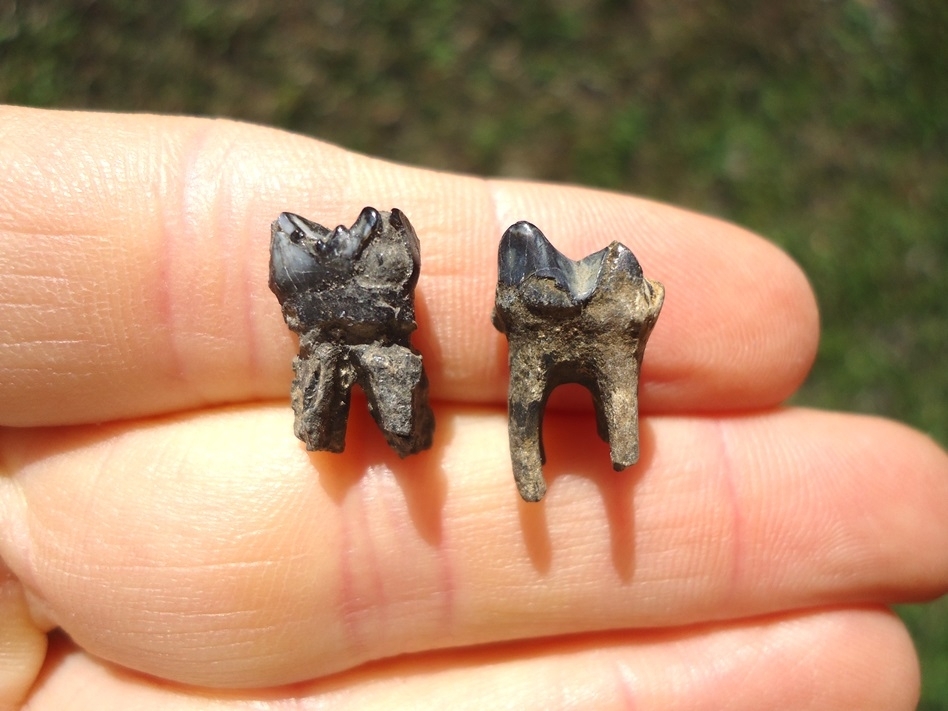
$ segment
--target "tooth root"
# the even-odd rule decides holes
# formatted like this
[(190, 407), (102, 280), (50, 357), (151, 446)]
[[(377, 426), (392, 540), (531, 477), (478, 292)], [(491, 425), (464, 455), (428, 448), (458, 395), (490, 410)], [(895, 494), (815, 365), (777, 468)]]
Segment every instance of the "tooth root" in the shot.
[(433, 428), (433, 417), (431, 409), (427, 406), (428, 386), (420, 355), (405, 346), (372, 344), (352, 347), (353, 356), (360, 372), (359, 382), (367, 397), (370, 411), (390, 446), (402, 457), (430, 447)]
[(510, 349), (509, 419), (508, 430), (510, 451), (514, 476), (520, 494), (524, 500), (534, 502), (541, 500), (547, 490), (542, 474), (542, 466), (545, 461), (545, 454), (542, 441), (542, 423), (547, 392), (548, 376), (538, 349), (516, 348), (512, 341)]
[(499, 273), (493, 322), (508, 337), (510, 368), (508, 405), (510, 449), (514, 475), (521, 496), (528, 501), (538, 501), (544, 496), (542, 429), (543, 411), (548, 395), (558, 385), (574, 381), (592, 392), (599, 435), (610, 444), (613, 467), (620, 471), (639, 459), (638, 379), (645, 346), (663, 303), (664, 289), (660, 283), (646, 281), (631, 251), (617, 243), (576, 263), (557, 252), (538, 229), (528, 223), (518, 223), (504, 234), (498, 251)]
[[(428, 398), (428, 383), (420, 353), (412, 348), (410, 336), (414, 328), (414, 290), (420, 268), (419, 241), (406, 217), (396, 210), (395, 216), (366, 207), (349, 231), (341, 226), (332, 231), (296, 215), (283, 213), (271, 226), (270, 288), (279, 300), (287, 325), (300, 335), (300, 351), (294, 362), (295, 378), (290, 392), (295, 416), (294, 431), (310, 450), (341, 452), (344, 448), (351, 389), (357, 383), (366, 392), (371, 413), (390, 446), (402, 457), (431, 447), (434, 421)], [(286, 229), (299, 227), (296, 239), (292, 240)]]
[(318, 343), (293, 360), (293, 365), (296, 376), (291, 391), (291, 400), (295, 416), (294, 432), (310, 451), (340, 452), (344, 451), (352, 381), (346, 365), (346, 348), (330, 343)]
[(601, 403), (597, 409), (601, 412), (601, 419), (606, 427), (605, 440), (610, 443), (610, 450), (613, 467), (617, 472), (636, 463), (639, 457), (639, 424), (637, 396), (640, 364), (634, 352), (629, 352), (620, 363), (605, 363), (605, 371), (600, 377), (600, 393)]

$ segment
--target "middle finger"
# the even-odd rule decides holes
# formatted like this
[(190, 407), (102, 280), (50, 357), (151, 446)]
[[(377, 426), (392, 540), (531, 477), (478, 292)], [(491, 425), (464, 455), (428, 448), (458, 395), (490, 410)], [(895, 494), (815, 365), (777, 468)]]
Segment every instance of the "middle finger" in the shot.
[(643, 457), (638, 468), (616, 474), (590, 418), (551, 412), (547, 425), (549, 494), (541, 505), (520, 502), (510, 474), (505, 417), (498, 409), (439, 409), (439, 435), (433, 450), (403, 461), (393, 456), (361, 407), (354, 408), (346, 454), (306, 453), (292, 435), (289, 407), (241, 408), (132, 424), (50, 430), (5, 430), (0, 435), (0, 455), (10, 474), (0, 482), (4, 558), (54, 621), (94, 654), (158, 676), (201, 685), (274, 685), (331, 673), (373, 659), (424, 649), (624, 627), (653, 627), (746, 616), (793, 608), (856, 601), (889, 601), (938, 591), (948, 580), (948, 556), (940, 543), (948, 534), (948, 465), (938, 448), (909, 429), (879, 420), (805, 411), (788, 411), (743, 418), (649, 418), (643, 425)]

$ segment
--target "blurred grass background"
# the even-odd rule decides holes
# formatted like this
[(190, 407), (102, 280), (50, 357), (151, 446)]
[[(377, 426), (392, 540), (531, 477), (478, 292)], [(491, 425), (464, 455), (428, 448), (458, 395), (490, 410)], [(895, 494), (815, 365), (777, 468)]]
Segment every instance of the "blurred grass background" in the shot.
[[(948, 445), (948, 146), (948, 4), (942, 0), (801, 0), (787, 3), (744, 0), (550, 0), (538, 2), (435, 0), (261, 1), (1, 0), (0, 5), (0, 101), (25, 105), (220, 115), (280, 126), (395, 160), (466, 172), (573, 182), (632, 192), (722, 216), (766, 235), (792, 254), (811, 278), (821, 306), (824, 332), (817, 365), (796, 400), (800, 404), (873, 413), (901, 419)], [(924, 710), (948, 709), (948, 602), (901, 608), (923, 657)]]

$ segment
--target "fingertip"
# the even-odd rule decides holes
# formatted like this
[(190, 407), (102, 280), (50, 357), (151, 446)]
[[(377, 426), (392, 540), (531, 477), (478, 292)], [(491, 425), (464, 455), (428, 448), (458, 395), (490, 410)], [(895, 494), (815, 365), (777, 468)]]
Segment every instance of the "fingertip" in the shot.
[(732, 223), (645, 199), (584, 188), (506, 181), (489, 181), (500, 228), (521, 217), (529, 217), (565, 255), (576, 260), (616, 240), (634, 252), (647, 278), (664, 284), (666, 296), (662, 310), (647, 347), (642, 373), (641, 395), (643, 408), (652, 412), (721, 411), (774, 406), (789, 398), (805, 379), (815, 359), (819, 340), (819, 316), (816, 297), (805, 274), (787, 253), (774, 244)]
[[(267, 286), (269, 227), (274, 217), (288, 210), (328, 225), (351, 222), (367, 204), (406, 212), (422, 241), (422, 268), (417, 292), (419, 327), (412, 340), (426, 357), (434, 399), (473, 402), (503, 402), (508, 377), (504, 338), (489, 323), (497, 277), (497, 246), (504, 229), (521, 220), (531, 220), (565, 255), (579, 259), (617, 240), (633, 250), (648, 278), (665, 284), (666, 302), (649, 344), (642, 373), (642, 408), (653, 412), (722, 411), (776, 405), (796, 389), (813, 362), (818, 330), (815, 300), (803, 274), (780, 249), (732, 225), (648, 200), (576, 187), (478, 179), (395, 165), (293, 134), (230, 121), (3, 109), (16, 149), (0, 154), (0, 183), (10, 197), (0, 211), (0, 268), (0, 333), (7, 347), (0, 351), (0, 422), (18, 426), (98, 421), (287, 395), (294, 341)], [(57, 166), (55, 171), (23, 171), (21, 165)], [(40, 226), (33, 223), (39, 210), (46, 217)]]

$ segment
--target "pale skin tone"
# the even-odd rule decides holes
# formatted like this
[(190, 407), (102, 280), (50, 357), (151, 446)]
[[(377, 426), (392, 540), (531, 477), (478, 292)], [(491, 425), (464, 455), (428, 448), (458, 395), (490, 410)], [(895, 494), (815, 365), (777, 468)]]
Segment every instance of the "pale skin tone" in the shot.
[[(948, 458), (934, 443), (915, 431), (885, 420), (780, 406), (805, 377), (819, 340), (816, 303), (803, 273), (773, 245), (732, 225), (644, 200), (581, 189), (454, 176), (388, 164), (285, 132), (222, 121), (4, 109), (0, 119), (0, 709), (499, 708), (533, 709), (912, 709), (919, 693), (917, 662), (908, 635), (885, 605), (940, 596), (948, 585)], [(364, 206), (403, 209), (421, 236), (422, 262), (415, 344), (425, 355), (437, 421), (434, 449), (401, 461), (388, 449), (359, 399), (354, 400), (345, 454), (308, 453), (294, 437), (287, 395), (296, 345), (267, 286), (269, 222), (284, 210), (347, 226)], [(634, 468), (615, 474), (583, 390), (558, 390), (546, 419), (548, 494), (541, 505), (520, 502), (511, 474), (506, 429), (506, 344), (490, 323), (499, 236), (520, 218), (537, 224), (564, 253), (576, 259), (619, 239), (668, 290), (664, 310), (648, 346), (642, 377), (642, 459)]]

